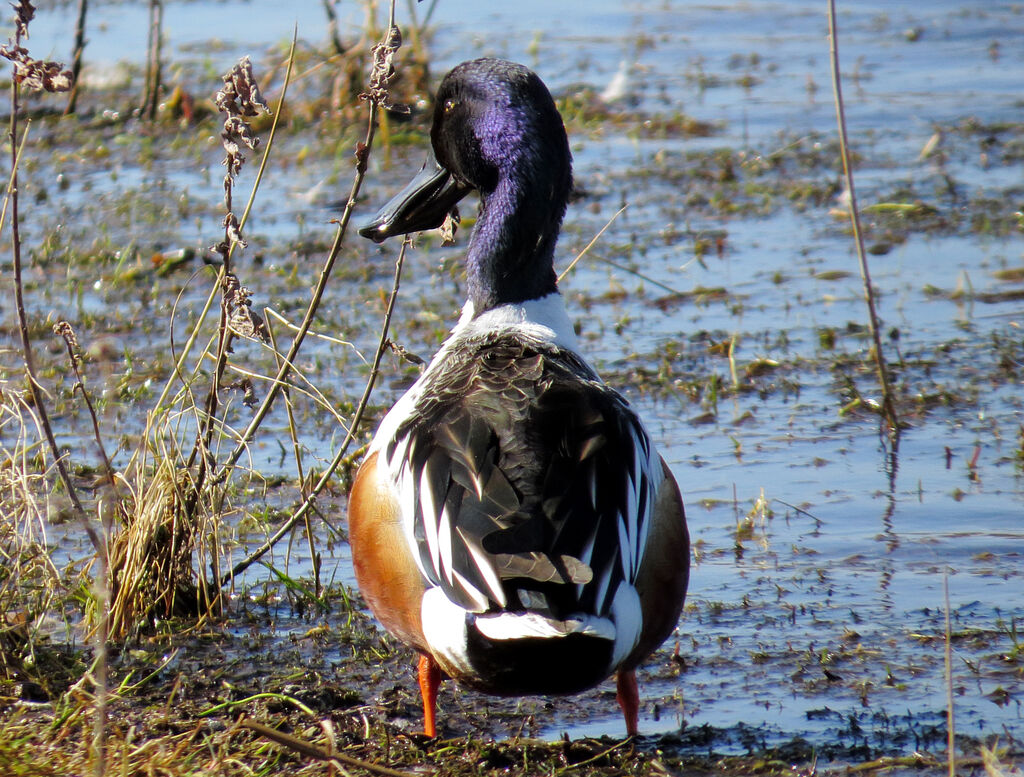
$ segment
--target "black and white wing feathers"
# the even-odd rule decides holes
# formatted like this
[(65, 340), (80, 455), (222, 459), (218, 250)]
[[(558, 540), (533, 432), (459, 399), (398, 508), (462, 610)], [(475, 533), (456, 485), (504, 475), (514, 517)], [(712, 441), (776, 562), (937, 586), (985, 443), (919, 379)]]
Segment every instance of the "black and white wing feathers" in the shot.
[(535, 611), (558, 619), (579, 612), (606, 616), (620, 583), (633, 584), (640, 563), (661, 471), (644, 428), (623, 398), (604, 384), (575, 353), (517, 335), (496, 335), (456, 343), (429, 374), (410, 417), (400, 425), (385, 452), (403, 503), (403, 511), (420, 570), (430, 585), (440, 587), (451, 600), (470, 612)]

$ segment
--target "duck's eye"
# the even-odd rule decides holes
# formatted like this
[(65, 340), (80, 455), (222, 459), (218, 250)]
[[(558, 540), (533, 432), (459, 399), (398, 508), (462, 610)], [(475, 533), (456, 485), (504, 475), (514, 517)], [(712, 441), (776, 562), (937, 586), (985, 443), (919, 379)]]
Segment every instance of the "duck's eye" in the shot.
[(445, 101), (443, 110), (446, 115), (452, 112), (458, 103), (455, 99), (450, 99)]

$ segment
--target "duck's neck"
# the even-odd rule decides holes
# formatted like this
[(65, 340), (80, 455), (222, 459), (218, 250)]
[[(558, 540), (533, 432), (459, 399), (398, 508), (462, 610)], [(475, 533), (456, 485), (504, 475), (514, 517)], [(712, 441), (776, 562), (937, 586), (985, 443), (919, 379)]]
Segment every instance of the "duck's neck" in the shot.
[(543, 192), (527, 186), (520, 180), (509, 177), (501, 179), (492, 191), (481, 194), (480, 213), (469, 242), (466, 259), (468, 295), (477, 315), (502, 304), (538, 299), (558, 290), (554, 268), (554, 250), (566, 203), (552, 199), (552, 191)]

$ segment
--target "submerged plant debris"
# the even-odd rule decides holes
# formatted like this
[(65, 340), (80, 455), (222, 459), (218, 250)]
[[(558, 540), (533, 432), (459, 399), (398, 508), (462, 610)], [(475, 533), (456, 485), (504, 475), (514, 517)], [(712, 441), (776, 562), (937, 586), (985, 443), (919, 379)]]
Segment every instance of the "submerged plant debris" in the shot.
[[(890, 770), (945, 774), (950, 689), (960, 774), (1011, 773), (1024, 748), (1024, 333), (1024, 125), (1019, 117), (1019, 10), (1009, 4), (838, 4), (858, 192), (904, 433), (893, 447), (880, 432), (877, 393), (838, 160), (822, 13), (794, 0), (723, 7), (647, 2), (628, 8), (603, 0), (569, 26), (554, 7), (503, 8), (440, 0), (425, 31), (400, 16), (404, 48), (385, 51), (390, 110), (380, 128), (354, 218), (372, 214), (424, 160), (430, 85), (454, 63), (483, 53), (511, 57), (533, 66), (554, 91), (573, 144), (576, 190), (560, 244), (561, 269), (627, 204), (561, 284), (585, 350), (605, 379), (638, 405), (685, 495), (695, 560), (688, 604), (676, 635), (640, 670), (642, 737), (624, 742), (611, 683), (576, 697), (505, 699), (442, 686), (438, 740), (421, 737), (414, 657), (376, 627), (352, 586), (343, 497), (358, 450), (347, 459), (309, 521), (231, 583), (220, 618), (155, 617), (109, 648), (106, 703), (108, 764), (126, 774), (329, 774), (311, 751), (268, 741), (250, 722), (365, 764), (341, 763), (350, 773), (545, 774), (809, 773)], [(172, 65), (157, 120), (133, 118), (143, 74), (146, 4), (98, 4), (76, 116), (57, 118), (64, 103), (31, 96), (32, 124), (19, 169), (30, 332), (61, 445), (93, 510), (112, 496), (56, 322), (71, 324), (114, 469), (125, 468), (219, 268), (208, 246), (224, 238), (221, 127), (211, 96), (238, 57), (250, 54), (268, 105), (277, 108), (291, 26), (270, 1), (165, 4)], [(80, 775), (94, 769), (95, 657), (88, 616), (97, 599), (93, 548), (60, 489), (51, 489), (29, 407), (10, 302), (2, 302), (0, 441), (6, 454), (0, 470), (0, 773)], [(245, 283), (242, 305), (279, 339), (301, 319), (363, 141), (369, 48), (362, 12), (336, 10), (344, 55), (324, 38), (320, 3), (300, 10), (300, 44), (268, 171), (231, 262)], [(366, 382), (399, 249), (346, 238), (287, 401), (278, 402), (229, 489), (215, 533), (223, 572), (280, 527), (330, 460)], [(381, 379), (353, 451), (443, 340), (463, 301), (461, 255), (474, 218), (467, 206), (454, 244), (426, 233), (408, 254)], [(271, 349), (237, 338), (225, 401), (224, 446), (230, 449), (279, 365)], [(70, 34), (62, 6), (43, 6), (33, 25), (32, 49), (64, 51)], [(235, 36), (211, 41), (210, 13), (236, 20)], [(247, 198), (257, 163), (252, 158), (235, 180), (235, 204)], [(104, 45), (138, 14), (142, 21), (120, 49)], [(952, 674), (946, 685), (946, 585)]]

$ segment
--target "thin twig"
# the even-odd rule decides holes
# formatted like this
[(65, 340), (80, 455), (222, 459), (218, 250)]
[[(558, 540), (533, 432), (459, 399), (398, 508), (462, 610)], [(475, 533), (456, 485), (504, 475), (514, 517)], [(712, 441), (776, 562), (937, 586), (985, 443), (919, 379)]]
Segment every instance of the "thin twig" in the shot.
[(623, 213), (628, 207), (628, 203), (622, 206), (616, 213), (612, 215), (603, 227), (577, 255), (557, 278), (557, 282), (561, 283), (562, 281), (598, 240), (611, 225), (617, 217)]
[(100, 430), (98, 416), (89, 393), (85, 387), (84, 376), (81, 370), (81, 359), (78, 342), (73, 330), (67, 321), (61, 320), (54, 327), (54, 332), (63, 338), (68, 354), (69, 361), (76, 378), (76, 382), (72, 388), (72, 392), (79, 391), (85, 403), (92, 423), (95, 440), (104, 464), (106, 475), (111, 485), (118, 491), (115, 472), (106, 450)]
[[(248, 308), (248, 293), (241, 285), (232, 268), (232, 259), (236, 245), (244, 248), (243, 229), (234, 212), (233, 201), (235, 184), (245, 159), (240, 149), (244, 145), (255, 151), (260, 141), (250, 130), (247, 119), (269, 109), (263, 101), (248, 57), (243, 57), (223, 78), (224, 84), (216, 94), (215, 102), (225, 117), (221, 137), (226, 154), (223, 163), (226, 169), (223, 181), (224, 195), (224, 239), (213, 248), (222, 258), (216, 284), (221, 292), (215, 364), (195, 445), (186, 464), (191, 468), (197, 455), (204, 454), (199, 470), (197, 491), (203, 487), (207, 465), (206, 455), (211, 446), (224, 372), (235, 334), (231, 321), (235, 312)], [(256, 327), (250, 315), (249, 326), (255, 331)], [(251, 204), (258, 183), (258, 179), (249, 200)]]
[(2, 208), (0, 208), (0, 232), (6, 223), (7, 216), (14, 188), (14, 176), (19, 167), (27, 141), (29, 133), (26, 126), (26, 131), (22, 133), (22, 138), (16, 154), (14, 158), (14, 163), (11, 170), (5, 190)]
[[(622, 214), (628, 207), (628, 202), (613, 214), (601, 229), (577, 255), (556, 279), (560, 284), (574, 268), (579, 261), (584, 258), (618, 216)], [(631, 268), (604, 257), (594, 254), (594, 259), (619, 270), (635, 276), (646, 282), (658, 287), (673, 295), (682, 296), (683, 293), (651, 277)], [(691, 263), (689, 262), (680, 269), (685, 269)]]
[(107, 646), (110, 634), (111, 605), (110, 590), (109, 561), (106, 543), (106, 533), (104, 532), (104, 546), (97, 554), (100, 565), (100, 571), (94, 582), (94, 589), (100, 614), (99, 623), (93, 635), (95, 662), (95, 692), (94, 696), (95, 706), (92, 743), (94, 763), (94, 772), (97, 777), (104, 777), (107, 772), (107, 732), (106, 727), (108, 711), (108, 653)]
[[(265, 150), (260, 163), (249, 198), (239, 221), (239, 231), (244, 229), (251, 211), (258, 190), (268, 163), (271, 150), (274, 145), (274, 141), (292, 76), (295, 59), (294, 55), (297, 41), (297, 24), (293, 29), (293, 35), (288, 56), (286, 69), (281, 91), (268, 136)], [(234, 243), (229, 250), (234, 251)]]
[(882, 346), (877, 313), (861, 228), (847, 140), (846, 124), (840, 74), (836, 28), (835, 0), (829, 0), (828, 15), (831, 67), (839, 133), (840, 150), (849, 202), (851, 221), (869, 315), (869, 327), (873, 340), (875, 361), (882, 392), (883, 410), (889, 425), (890, 438), (899, 434), (899, 423), (895, 408)]
[(328, 21), (328, 35), (335, 50), (338, 55), (344, 55), (346, 51), (345, 47), (341, 41), (338, 31), (337, 15), (333, 5), (334, 0), (323, 0), (323, 5)]
[[(253, 438), (269, 411), (291, 371), (291, 367), (311, 326), (321, 301), (335, 263), (339, 254), (355, 198), (353, 193), (340, 222), (333, 245), (323, 266), (317, 283), (303, 318), (287, 352), (270, 384), (270, 388), (248, 424), (240, 435), (235, 448), (221, 465), (216, 481), (222, 481), (237, 462)], [(363, 173), (357, 172), (357, 180), (361, 185)], [(357, 193), (359, 188), (354, 187), (352, 192)], [(367, 138), (372, 137), (372, 132), (368, 132)]]
[[(648, 275), (620, 263), (597, 254), (592, 254), (592, 258), (602, 263), (640, 279), (645, 282), (662, 289), (675, 297), (683, 297), (687, 293), (678, 290)], [(685, 270), (693, 260), (691, 260), (680, 269)]]
[(597, 762), (611, 754), (612, 752), (632, 743), (632, 739), (626, 739), (598, 753), (589, 758), (562, 768), (555, 773), (561, 775)]
[[(43, 392), (36, 376), (35, 364), (24, 301), (23, 270), (20, 229), (18, 186), (18, 166), (21, 148), (17, 139), (20, 89), (16, 79), (11, 80), (11, 109), (9, 131), (11, 150), (12, 171), (8, 191), (11, 219), (13, 266), (13, 278), (18, 326), (22, 347), (22, 356), (26, 371), (28, 387), (49, 447), (53, 456), (61, 480), (76, 512), (96, 549), (100, 549), (99, 538), (94, 529), (89, 525), (86, 514), (69, 474), (64, 458), (56, 441), (49, 418)], [(20, 33), (15, 40), (20, 46)], [(27, 126), (22, 141), (27, 137)]]
[[(339, 425), (347, 430), (347, 421), (338, 411), (333, 404), (297, 366), (293, 365), (292, 376), (300, 378), (305, 387), (299, 386), (295, 381), (286, 381), (285, 388), (308, 398), (332, 416)], [(229, 363), (228, 368), (233, 374), (246, 379), (257, 381), (269, 382), (272, 377), (253, 370), (244, 368), (236, 364)], [(282, 357), (281, 352), (277, 352), (273, 355), (279, 366)]]
[(773, 500), (798, 513), (806, 516), (810, 518), (820, 525), (824, 523), (824, 521), (808, 511), (790, 503), (774, 497)]
[(943, 576), (943, 586), (945, 610), (945, 645), (944, 656), (947, 703), (947, 737), (948, 759), (948, 771), (949, 777), (955, 777), (955, 722), (953, 700), (952, 660), (951, 625), (950, 605), (947, 568)]
[(893, 769), (898, 767), (933, 768), (939, 766), (938, 762), (930, 755), (919, 753), (907, 756), (883, 756), (874, 760), (848, 766), (847, 771), (851, 773), (870, 772), (885, 769)]
[[(224, 85), (216, 94), (215, 102), (225, 117), (221, 137), (225, 151), (224, 200), (224, 239), (213, 248), (222, 257), (216, 285), (221, 293), (215, 367), (199, 422), (195, 442), (185, 466), (190, 469), (198, 456), (199, 464), (194, 483), (184, 501), (184, 516), (192, 523), (209, 474), (214, 467), (211, 447), (215, 430), (224, 422), (217, 420), (224, 372), (236, 331), (232, 321), (239, 312), (255, 338), (264, 335), (262, 321), (256, 320), (249, 308), (249, 294), (232, 271), (231, 259), (236, 245), (245, 247), (241, 226), (233, 210), (233, 195), (235, 182), (245, 160), (240, 150), (242, 144), (255, 151), (260, 141), (251, 131), (246, 119), (269, 110), (262, 97), (254, 75), (249, 57), (244, 57), (223, 77)], [(217, 495), (215, 507), (218, 512), (225, 494)], [(248, 200), (251, 206), (259, 182), (258, 178)]]
[(432, 0), (430, 5), (421, 23), (421, 28), (425, 29), (430, 22), (437, 5), (438, 0)]
[[(283, 390), (289, 430), (296, 466), (296, 470), (300, 485), (304, 480), (304, 469), (301, 448), (289, 385), (284, 385)], [(270, 344), (280, 369), (281, 355), (278, 349), (273, 327), (268, 324), (268, 333), (270, 337)]]
[[(327, 344), (344, 346), (352, 349), (357, 357), (365, 364), (369, 364), (365, 357), (358, 351), (353, 342), (319, 332), (313, 332), (311, 336)], [(264, 314), (269, 318), (273, 318), (277, 320), (292, 332), (298, 331), (298, 326), (293, 323), (279, 312), (271, 308), (264, 308)]]
[[(95, 774), (100, 777), (106, 773), (106, 685), (107, 679), (106, 628), (109, 616), (109, 578), (107, 572), (107, 554), (105, 540), (90, 523), (69, 475), (65, 462), (54, 437), (42, 389), (37, 379), (24, 302), (19, 206), (18, 166), (28, 130), (26, 126), (20, 145), (17, 138), (20, 90), (16, 59), (12, 59), (16, 74), (11, 81), (11, 111), (9, 129), (12, 168), (7, 195), (10, 206), (15, 297), (19, 332), (22, 344), (22, 354), (29, 388), (39, 422), (43, 429), (61, 479), (83, 526), (99, 558), (101, 571), (95, 582), (101, 621), (96, 649), (97, 674), (96, 678), (97, 690), (92, 742)], [(29, 2), (13, 5), (18, 15), (13, 49), (20, 49), (23, 34), (28, 36), (28, 25), (34, 10)], [(44, 77), (37, 88), (52, 92), (71, 87), (70, 73), (59, 73), (61, 66), (48, 67), (56, 63), (35, 62), (41, 73), (66, 79), (66, 83), (58, 86), (53, 80), (48, 86)], [(26, 52), (23, 65), (30, 61)]]
[(315, 717), (316, 713), (308, 706), (295, 698), (281, 693), (263, 692), (239, 699), (227, 701), (210, 707), (197, 714), (201, 718), (210, 716), (222, 711), (227, 710), (259, 700), (270, 699), (287, 702), (293, 705), (302, 712), (311, 717)]
[(239, 725), (294, 751), (320, 761), (334, 762), (338, 765), (357, 767), (387, 777), (408, 777), (412, 773), (397, 770), (351, 757), (340, 753), (330, 753), (309, 742), (248, 719), (242, 719)]
[(293, 515), (266, 542), (237, 564), (232, 569), (221, 581), (221, 585), (225, 585), (265, 554), (312, 509), (315, 499), (325, 487), (343, 460), (361, 422), (377, 379), (382, 358), (389, 345), (388, 333), (395, 304), (399, 292), (401, 275), (407, 248), (410, 243), (410, 238), (406, 237), (402, 244), (396, 264), (392, 289), (388, 300), (381, 332), (371, 369), (363, 394), (357, 407), (345, 438), (331, 462), (322, 474), (306, 498)]
[[(291, 395), (290, 386), (286, 385), (283, 389), (285, 405), (288, 423), (288, 427), (301, 495), (304, 499), (308, 497), (302, 452)], [(304, 521), (310, 561), (313, 567), (314, 593), (317, 598), (322, 592), (320, 573), (320, 558), (316, 551), (316, 546), (308, 511)], [(281, 354), (278, 349), (273, 327), (268, 324), (268, 333), (271, 347), (280, 367)]]
[(422, 68), (422, 74), (416, 77), (422, 79), (421, 83), (426, 83), (429, 78), (429, 66), (430, 60), (425, 48), (426, 21), (420, 22), (417, 17), (417, 6), (420, 0), (407, 0), (407, 8), (410, 19), (410, 46), (418, 66)]

